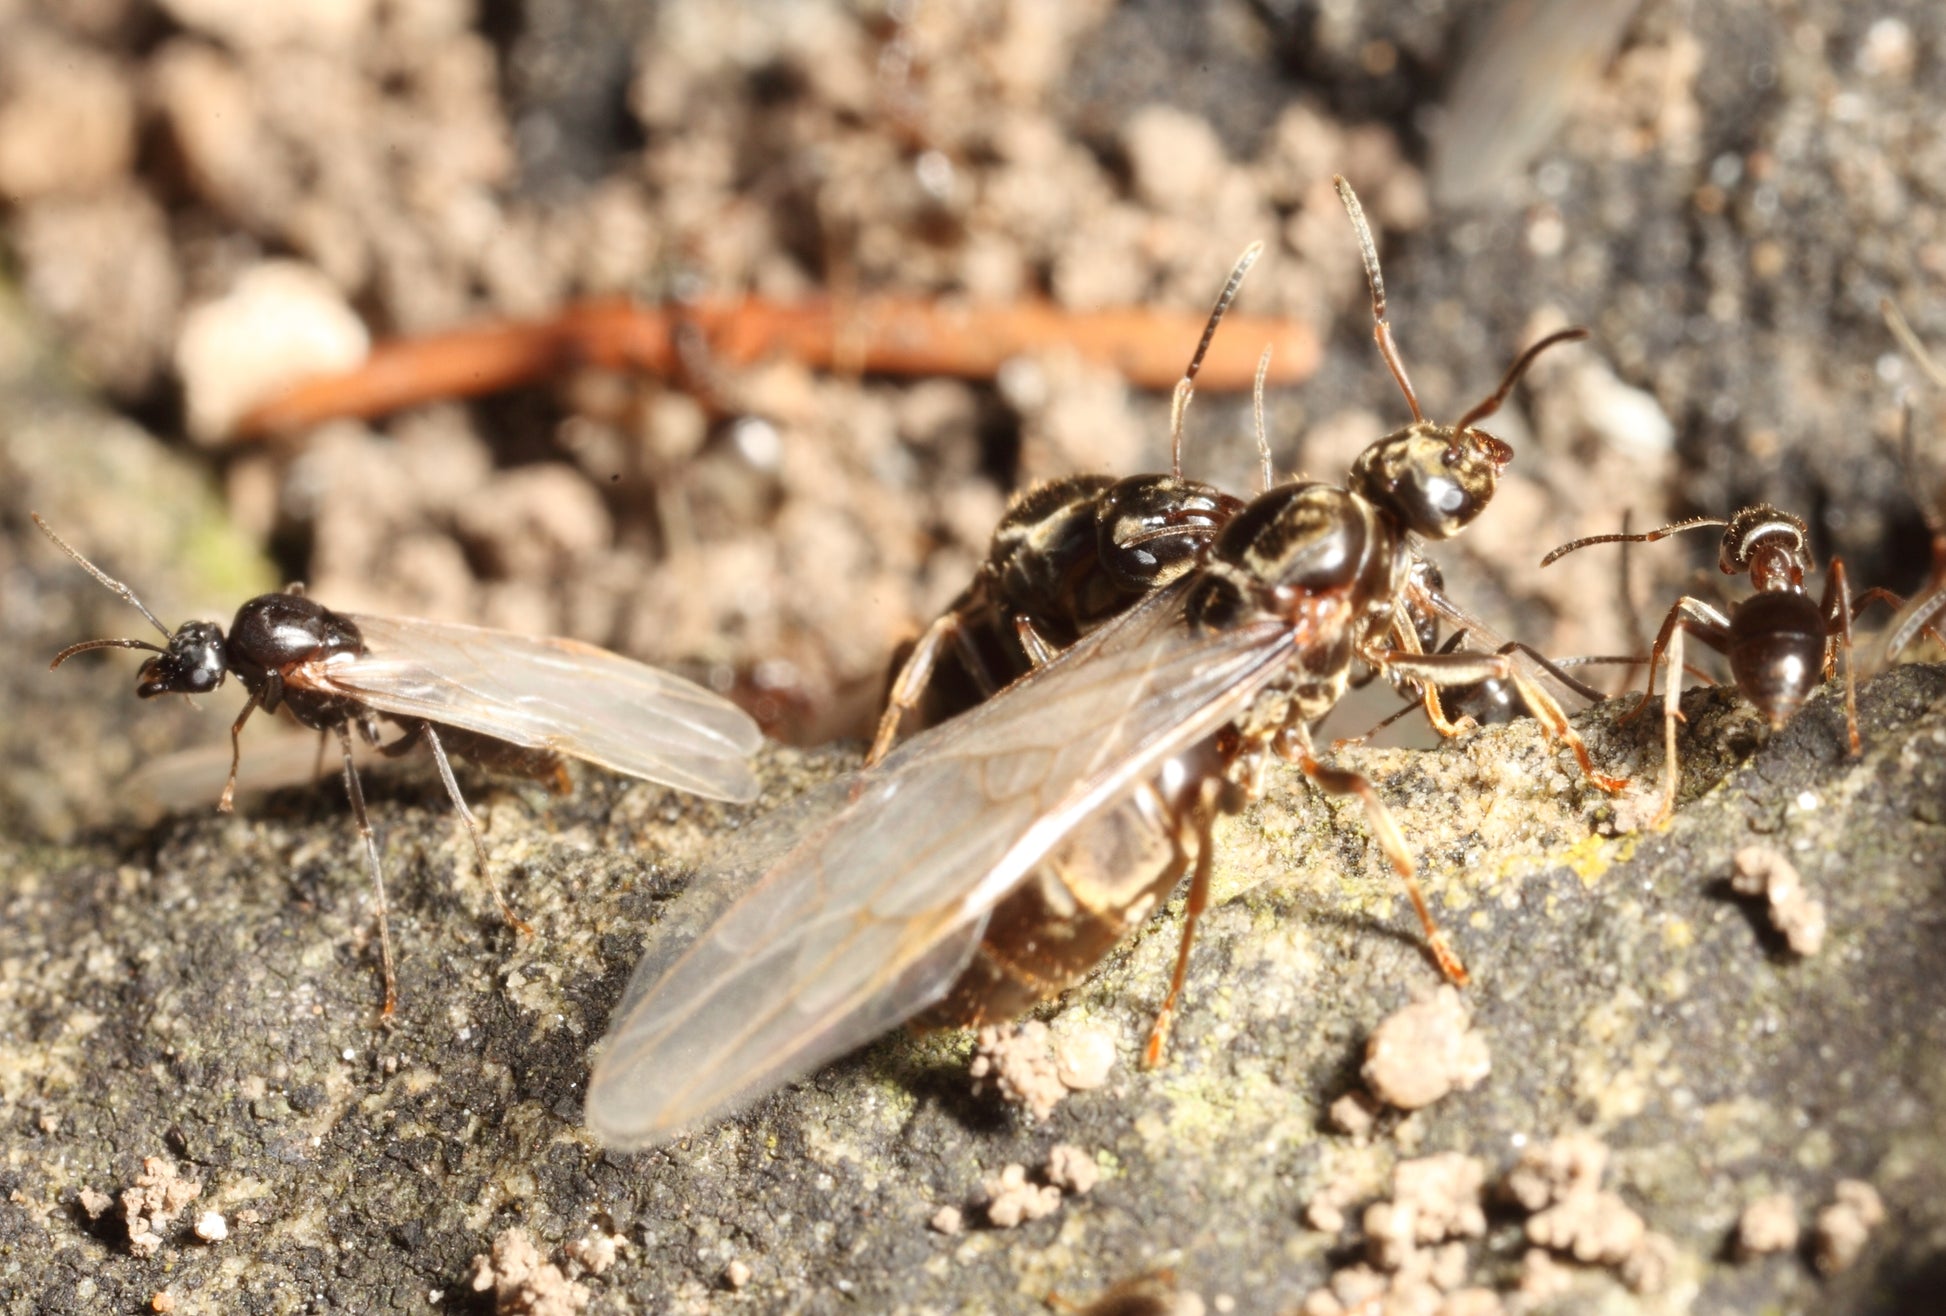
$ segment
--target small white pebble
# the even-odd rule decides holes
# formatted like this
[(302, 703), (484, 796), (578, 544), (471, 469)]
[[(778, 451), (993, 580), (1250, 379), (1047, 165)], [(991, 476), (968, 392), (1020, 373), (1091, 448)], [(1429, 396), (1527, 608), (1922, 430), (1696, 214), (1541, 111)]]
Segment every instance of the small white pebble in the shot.
[(963, 1216), (959, 1207), (946, 1205), (939, 1208), (930, 1219), (928, 1227), (941, 1234), (950, 1236), (959, 1234), (964, 1227)]
[(740, 1259), (732, 1259), (723, 1272), (724, 1283), (733, 1291), (740, 1291), (750, 1283), (752, 1276), (751, 1268)]
[(213, 1243), (222, 1241), (228, 1237), (229, 1229), (225, 1217), (219, 1212), (211, 1210), (203, 1213), (194, 1224), (194, 1232), (198, 1238), (205, 1242)]

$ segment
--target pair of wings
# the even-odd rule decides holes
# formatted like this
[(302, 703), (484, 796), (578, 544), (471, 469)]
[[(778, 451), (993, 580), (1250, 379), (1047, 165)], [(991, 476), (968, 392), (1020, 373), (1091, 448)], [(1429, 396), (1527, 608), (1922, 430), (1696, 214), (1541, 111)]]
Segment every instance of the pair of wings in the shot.
[(1188, 580), (1167, 587), (977, 707), (900, 745), (889, 757), (750, 829), (728, 858), (702, 873), (653, 930), (594, 1069), (587, 1104), (589, 1127), (609, 1147), (646, 1148), (727, 1112), (741, 1101), (821, 1066), (924, 1009), (944, 994), (973, 953), (993, 905), (1073, 830), (1097, 819), (1175, 754), (1219, 730), (1284, 670), (1308, 636), (1283, 623), (1266, 621), (1212, 634), (1194, 634), (1182, 617)]
[(707, 797), (744, 802), (759, 792), (749, 760), (762, 742), (762, 732), (748, 715), (721, 697), (681, 678), (589, 644), (563, 638), (538, 638), (461, 624), (348, 615), (361, 634), (366, 652), (335, 657), (305, 667), (301, 679), (311, 689), (348, 696), (386, 714), (450, 725), (526, 748), (547, 750)]

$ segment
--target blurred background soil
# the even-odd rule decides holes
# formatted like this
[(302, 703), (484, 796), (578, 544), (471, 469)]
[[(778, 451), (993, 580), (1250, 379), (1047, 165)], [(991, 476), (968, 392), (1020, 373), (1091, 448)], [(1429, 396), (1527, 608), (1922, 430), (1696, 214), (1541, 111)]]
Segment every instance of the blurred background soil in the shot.
[[(160, 455), (104, 459), (16, 422), (0, 447), (0, 602), (8, 621), (8, 814), (38, 833), (98, 815), (104, 784), (209, 717), (124, 729), (123, 665), (95, 658), (49, 682), (24, 658), (136, 620), (30, 532), (34, 506), (169, 619), (228, 615), (247, 588), (301, 579), (328, 605), (580, 636), (687, 672), (733, 694), (785, 740), (812, 744), (866, 727), (891, 653), (962, 587), (1010, 493), (1075, 469), (1132, 474), (1166, 462), (1166, 397), (1059, 349), (1016, 359), (992, 381), (898, 380), (776, 358), (732, 368), (692, 352), (677, 380), (563, 367), (541, 387), (244, 442), (226, 436), (240, 411), (294, 375), (356, 363), (368, 342), (556, 311), (573, 298), (625, 293), (650, 306), (744, 292), (780, 302), (895, 294), (977, 309), (1044, 295), (1075, 311), (1141, 305), (1201, 313), (1246, 242), (1268, 242), (1237, 309), (1308, 325), (1325, 349), (1313, 379), (1270, 392), (1267, 424), (1278, 469), (1337, 479), (1354, 452), (1407, 414), (1372, 346), (1362, 275), (1330, 175), (1349, 175), (1377, 227), (1404, 357), (1430, 413), (1449, 419), (1489, 389), (1523, 342), (1566, 321), (1590, 326), (1591, 343), (1546, 357), (1496, 427), (1520, 453), (1492, 514), (1444, 555), (1454, 594), (1504, 629), (1557, 653), (1634, 652), (1678, 588), (1715, 590), (1708, 533), (1634, 553), (1635, 613), (1621, 603), (1619, 555), (1601, 549), (1537, 572), (1539, 555), (1566, 538), (1771, 499), (1809, 519), (1820, 554), (1842, 553), (1857, 581), (1910, 590), (1924, 569), (1924, 525), (1892, 446), (1912, 372), (1882, 327), (1877, 302), (1895, 297), (1930, 341), (1946, 342), (1946, 152), (1938, 128), (1942, 17), (1935, 6), (1606, 4), (1312, 3), (557, 3), (553, 0), (13, 1), (0, 9), (0, 219), (15, 291), (73, 379), (155, 436)], [(1189, 472), (1246, 491), (1256, 478), (1247, 398), (1202, 396), (1189, 421)]]
[[(0, 0), (0, 829), (17, 842), (88, 836), (134, 795), (127, 774), (173, 748), (222, 741), (234, 704), (135, 706), (129, 655), (89, 656), (50, 676), (45, 660), (66, 642), (145, 626), (33, 532), (32, 508), (170, 621), (227, 617), (248, 594), (298, 579), (331, 608), (446, 618), (591, 639), (728, 692), (785, 742), (814, 746), (868, 729), (891, 654), (964, 585), (1010, 495), (1046, 476), (1160, 469), (1168, 460), (1167, 396), (1059, 348), (1019, 357), (990, 380), (904, 379), (779, 357), (736, 366), (692, 350), (674, 379), (578, 366), (509, 393), (254, 439), (233, 432), (244, 410), (299, 374), (355, 365), (370, 344), (506, 318), (543, 319), (575, 299), (621, 293), (651, 307), (747, 293), (782, 304), (898, 295), (978, 310), (1044, 297), (1073, 312), (1156, 306), (1200, 317), (1248, 241), (1268, 243), (1236, 310), (1306, 325), (1323, 350), (1312, 377), (1266, 398), (1275, 466), (1328, 479), (1408, 412), (1374, 349), (1363, 273), (1330, 176), (1352, 180), (1377, 231), (1400, 349), (1429, 413), (1447, 421), (1490, 390), (1523, 344), (1560, 324), (1587, 324), (1590, 342), (1545, 356), (1493, 428), (1519, 453), (1493, 508), (1440, 558), (1453, 594), (1503, 630), (1555, 653), (1638, 653), (1676, 592), (1719, 589), (1707, 532), (1633, 552), (1626, 599), (1618, 553), (1593, 549), (1540, 572), (1542, 553), (1568, 538), (1772, 500), (1808, 519), (1820, 561), (1842, 554), (1854, 582), (1910, 591), (1925, 574), (1927, 477), (1908, 474), (1897, 449), (1906, 406), (1922, 470), (1941, 449), (1935, 398), (1883, 327), (1878, 303), (1893, 298), (1935, 349), (1946, 345), (1946, 8), (1930, 2), (1166, 1), (908, 0), (847, 5), (814, 0)], [(1188, 418), (1188, 473), (1245, 492), (1257, 477), (1248, 396), (1201, 394)], [(324, 801), (319, 844), (348, 847), (336, 799)]]

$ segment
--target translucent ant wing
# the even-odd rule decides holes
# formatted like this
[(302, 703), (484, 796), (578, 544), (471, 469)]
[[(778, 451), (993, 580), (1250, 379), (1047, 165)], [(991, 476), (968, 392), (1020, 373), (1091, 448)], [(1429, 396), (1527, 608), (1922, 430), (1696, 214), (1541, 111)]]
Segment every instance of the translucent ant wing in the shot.
[[(1198, 636), (1182, 620), (1183, 585), (1169, 586), (974, 709), (907, 741), (878, 765), (834, 784), (788, 822), (766, 826), (675, 903), (677, 923), (657, 926), (592, 1074), (587, 1107), (588, 1124), (603, 1142), (621, 1148), (648, 1147), (727, 1111), (744, 1099), (817, 1068), (940, 999), (966, 963), (995, 904), (1059, 843), (1156, 774), (1168, 758), (1219, 730), (1286, 667), (1304, 636), (1285, 624), (1266, 622)], [(682, 908), (699, 895), (705, 906), (692, 917)]]
[(311, 664), (300, 673), (307, 687), (351, 696), (380, 712), (455, 726), (519, 746), (550, 750), (620, 772), (713, 798), (746, 802), (758, 789), (749, 761), (763, 738), (753, 719), (728, 701), (688, 681), (592, 645), (562, 638), (538, 638), (458, 624), (354, 615), (367, 652)]

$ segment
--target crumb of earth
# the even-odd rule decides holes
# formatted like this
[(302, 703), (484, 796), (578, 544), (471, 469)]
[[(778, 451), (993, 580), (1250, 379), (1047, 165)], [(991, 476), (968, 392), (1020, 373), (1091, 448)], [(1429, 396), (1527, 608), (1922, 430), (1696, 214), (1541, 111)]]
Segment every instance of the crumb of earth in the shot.
[(952, 1236), (959, 1234), (964, 1228), (963, 1215), (959, 1207), (944, 1204), (935, 1212), (928, 1222), (930, 1228), (943, 1235)]
[[(1393, 1170), (1391, 1199), (1368, 1204), (1362, 1216), (1367, 1260), (1334, 1272), (1326, 1288), (1311, 1293), (1299, 1309), (1306, 1316), (1339, 1316), (1364, 1304), (1383, 1302), (1386, 1309), (1499, 1313), (1499, 1304), (1490, 1291), (1464, 1288), (1469, 1266), (1464, 1240), (1484, 1236), (1486, 1224), (1482, 1200), (1484, 1169), (1478, 1160), (1456, 1153), (1446, 1153), (1399, 1163)], [(1334, 1184), (1313, 1198), (1306, 1212), (1314, 1226), (1342, 1221), (1352, 1188)]]
[(989, 1223), (997, 1228), (1008, 1229), (1025, 1222), (1045, 1217), (1059, 1208), (1062, 1198), (1061, 1190), (1052, 1184), (1036, 1185), (1028, 1181), (1025, 1168), (1016, 1163), (1005, 1166), (999, 1177), (985, 1185), (986, 1213)]
[[(1578, 1262), (1613, 1268), (1632, 1292), (1653, 1293), (1666, 1286), (1681, 1255), (1672, 1240), (1648, 1230), (1645, 1222), (1618, 1195), (1599, 1186), (1609, 1155), (1605, 1145), (1586, 1135), (1569, 1135), (1527, 1148), (1503, 1184), (1503, 1195), (1531, 1213), (1525, 1225), (1526, 1238), (1538, 1248), (1566, 1254)], [(1527, 1264), (1540, 1277), (1535, 1284), (1550, 1283), (1548, 1265), (1530, 1252)], [(1529, 1284), (1524, 1276), (1521, 1291), (1528, 1294)]]
[(1860, 1180), (1843, 1180), (1836, 1185), (1834, 1201), (1819, 1210), (1815, 1219), (1813, 1253), (1815, 1265), (1821, 1274), (1832, 1275), (1849, 1268), (1862, 1252), (1871, 1230), (1885, 1220), (1885, 1208), (1879, 1194), (1870, 1184)]
[(1767, 898), (1771, 923), (1782, 934), (1793, 953), (1807, 958), (1821, 951), (1827, 928), (1824, 904), (1808, 896), (1799, 873), (1783, 854), (1768, 847), (1753, 845), (1740, 848), (1733, 857), (1732, 887), (1740, 894)]
[(114, 1205), (114, 1198), (109, 1194), (90, 1188), (83, 1187), (78, 1194), (78, 1202), (90, 1220), (98, 1219)]
[(567, 1244), (564, 1250), (573, 1267), (578, 1267), (580, 1273), (600, 1275), (610, 1268), (618, 1258), (620, 1250), (628, 1244), (623, 1235), (595, 1232)]
[(732, 1291), (740, 1291), (750, 1284), (752, 1277), (751, 1268), (740, 1259), (732, 1259), (727, 1265), (723, 1273), (724, 1284)]
[(1062, 1143), (1050, 1148), (1044, 1169), (1044, 1175), (1049, 1183), (1072, 1195), (1086, 1195), (1099, 1182), (1100, 1170), (1093, 1156), (1073, 1144)]
[(978, 1030), (975, 1055), (969, 1069), (975, 1095), (983, 1095), (990, 1087), (997, 1090), (1004, 1101), (1024, 1109), (1036, 1121), (1046, 1117), (1065, 1097), (1068, 1090), (1058, 1077), (1049, 1028), (1041, 1021), (1029, 1021), (1015, 1025), (989, 1025)]
[(200, 1240), (209, 1243), (221, 1242), (227, 1238), (229, 1233), (228, 1222), (222, 1213), (210, 1209), (200, 1216), (193, 1227), (193, 1231)]
[(175, 1297), (166, 1290), (155, 1292), (150, 1301), (150, 1308), (153, 1312), (164, 1314), (173, 1313), (176, 1309)]
[(475, 1292), (493, 1292), (495, 1311), (503, 1316), (573, 1316), (587, 1307), (592, 1298), (588, 1288), (568, 1278), (564, 1272), (541, 1254), (532, 1236), (524, 1229), (512, 1227), (495, 1237), (490, 1254), (475, 1255), (472, 1287)]
[(1608, 1148), (1596, 1139), (1583, 1135), (1570, 1134), (1536, 1146), (1529, 1146), (1504, 1181), (1504, 1193), (1529, 1213), (1540, 1211), (1552, 1203), (1584, 1191), (1590, 1192), (1596, 1189), (1606, 1168)]
[(1368, 1140), (1376, 1125), (1376, 1119), (1380, 1106), (1376, 1099), (1366, 1092), (1353, 1092), (1341, 1097), (1332, 1103), (1327, 1113), (1327, 1124), (1336, 1131), (1361, 1142)]
[(1775, 1193), (1758, 1198), (1745, 1207), (1739, 1219), (1735, 1242), (1735, 1250), (1738, 1256), (1746, 1259), (1769, 1253), (1790, 1251), (1798, 1245), (1800, 1233), (1796, 1202), (1788, 1193)]
[(1453, 1091), (1471, 1089), (1491, 1072), (1491, 1056), (1484, 1038), (1471, 1030), (1471, 1015), (1452, 985), (1442, 985), (1429, 997), (1402, 1008), (1381, 1022), (1368, 1041), (1362, 1077), (1374, 1096), (1385, 1103), (1409, 1111), (1427, 1106)]
[(1093, 1027), (1082, 1027), (1057, 1034), (1053, 1045), (1057, 1079), (1070, 1091), (1086, 1091), (1101, 1087), (1106, 1081), (1115, 1061), (1115, 1045), (1113, 1036), (1105, 1029)]
[(163, 1246), (163, 1232), (202, 1191), (202, 1183), (181, 1177), (174, 1163), (165, 1157), (145, 1158), (142, 1174), (137, 1175), (134, 1186), (120, 1194), (132, 1251), (137, 1257), (153, 1257)]
[(1112, 1038), (1091, 1028), (1057, 1039), (1045, 1023), (1030, 1020), (1023, 1023), (982, 1027), (977, 1034), (975, 1055), (969, 1067), (975, 1095), (981, 1095), (990, 1087), (997, 1090), (1003, 1100), (1025, 1110), (1033, 1121), (1045, 1119), (1071, 1091), (1087, 1090), (1104, 1084), (1115, 1057)]

